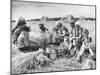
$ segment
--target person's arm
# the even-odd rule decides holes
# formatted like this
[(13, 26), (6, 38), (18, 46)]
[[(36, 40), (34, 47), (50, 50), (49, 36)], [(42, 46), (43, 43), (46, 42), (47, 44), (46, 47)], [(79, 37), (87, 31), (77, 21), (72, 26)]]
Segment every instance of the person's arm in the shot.
[(19, 34), (18, 36), (19, 30), (17, 28), (13, 34), (13, 43), (14, 45), (17, 40), (19, 36)]
[(18, 27), (18, 25), (16, 25), (16, 26), (12, 31), (12, 36), (14, 32)]
[(81, 37), (72, 37), (70, 38), (71, 40), (75, 39), (79, 39)]
[(29, 46), (29, 38), (24, 37), (24, 42), (25, 46)]

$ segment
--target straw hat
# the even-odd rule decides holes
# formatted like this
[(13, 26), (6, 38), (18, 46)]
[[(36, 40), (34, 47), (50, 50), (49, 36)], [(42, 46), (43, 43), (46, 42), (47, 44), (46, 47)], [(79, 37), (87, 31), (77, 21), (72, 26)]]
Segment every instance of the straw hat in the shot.
[(21, 21), (25, 21), (25, 17), (24, 19), (21, 15), (21, 17), (19, 17), (18, 22)]

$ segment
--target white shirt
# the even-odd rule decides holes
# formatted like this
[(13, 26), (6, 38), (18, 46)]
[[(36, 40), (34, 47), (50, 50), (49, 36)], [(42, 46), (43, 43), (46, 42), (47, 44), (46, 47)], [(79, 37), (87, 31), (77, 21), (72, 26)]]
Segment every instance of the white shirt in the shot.
[(24, 47), (29, 46), (29, 38), (26, 36), (24, 35), (29, 33), (27, 33), (23, 31), (24, 32), (21, 32), (20, 36), (18, 38), (17, 42), (18, 42), (17, 46), (19, 47), (17, 48), (21, 48)]

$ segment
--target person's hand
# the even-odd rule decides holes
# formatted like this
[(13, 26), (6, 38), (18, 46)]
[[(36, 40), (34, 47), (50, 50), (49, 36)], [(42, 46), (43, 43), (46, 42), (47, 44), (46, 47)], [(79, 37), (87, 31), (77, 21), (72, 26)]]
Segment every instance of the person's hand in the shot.
[(15, 40), (14, 39), (13, 44), (16, 44), (17, 40)]

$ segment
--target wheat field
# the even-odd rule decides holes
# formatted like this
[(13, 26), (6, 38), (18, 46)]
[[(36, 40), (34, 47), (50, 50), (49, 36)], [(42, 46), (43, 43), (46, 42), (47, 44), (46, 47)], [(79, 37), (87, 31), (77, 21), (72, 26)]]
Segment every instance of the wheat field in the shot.
[[(37, 52), (21, 53), (18, 49), (13, 43), (12, 45), (12, 51), (11, 49), (12, 55), (11, 54), (12, 58), (12, 65), (11, 63), (12, 70), (12, 74), (23, 73), (30, 73), (41, 72), (45, 72), (60, 71), (65, 71), (76, 70), (91, 69), (95, 69), (96, 67), (95, 63), (96, 63), (95, 61), (88, 59), (84, 60), (81, 65), (79, 62), (77, 62), (75, 57), (69, 58), (67, 58), (65, 57), (54, 60), (53, 62), (48, 64), (44, 66), (39, 66), (38, 62), (36, 61), (36, 57), (38, 54)], [(38, 27), (39, 22), (40, 23), (44, 23), (44, 26), (50, 30), (51, 32), (51, 30), (55, 25), (56, 21), (49, 21), (45, 22), (37, 21), (30, 21), (32, 22), (27, 22), (27, 25), (31, 27), (30, 38), (33, 37), (38, 38), (36, 37), (40, 37), (39, 34), (40, 36), (40, 31)], [(93, 41), (92, 39), (92, 45), (94, 50), (95, 50), (96, 44), (96, 40), (95, 36), (96, 32), (95, 33), (96, 28), (95, 21), (81, 21), (81, 26), (88, 29), (89, 31), (89, 36), (92, 37)], [(63, 25), (65, 25), (69, 30), (70, 32), (70, 27), (67, 23), (63, 23)], [(13, 24), (12, 22), (12, 30), (15, 27), (16, 23), (15, 21)], [(92, 67), (92, 68), (89, 67), (93, 66)]]

